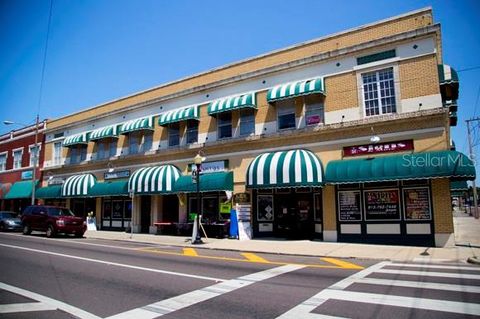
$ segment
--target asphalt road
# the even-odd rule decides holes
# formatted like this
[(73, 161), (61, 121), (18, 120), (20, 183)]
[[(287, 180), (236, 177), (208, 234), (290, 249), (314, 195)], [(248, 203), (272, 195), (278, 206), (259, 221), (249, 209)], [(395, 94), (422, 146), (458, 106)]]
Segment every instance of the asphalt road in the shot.
[(0, 318), (7, 318), (155, 318), (160, 316), (170, 318), (327, 318), (323, 316), (359, 318), (466, 318), (480, 316), (480, 267), (464, 264), (457, 265), (447, 264), (404, 264), (366, 260), (352, 260), (245, 253), (174, 247), (115, 241), (63, 238), (47, 239), (43, 235), (25, 236), (13, 233), (0, 233)]

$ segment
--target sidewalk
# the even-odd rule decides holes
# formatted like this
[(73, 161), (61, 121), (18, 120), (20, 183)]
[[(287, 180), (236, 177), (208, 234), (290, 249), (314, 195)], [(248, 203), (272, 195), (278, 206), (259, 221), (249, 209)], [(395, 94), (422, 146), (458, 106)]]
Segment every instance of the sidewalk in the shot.
[[(480, 220), (476, 220), (462, 212), (454, 212), (455, 242), (443, 248), (434, 248), (403, 246), (377, 245), (345, 243), (299, 240), (256, 239), (244, 241), (212, 238), (204, 239), (205, 244), (194, 246), (199, 248), (264, 253), (343, 258), (376, 259), (399, 261), (465, 261), (470, 257), (480, 256)], [(134, 234), (132, 239), (130, 233), (106, 231), (87, 231), (84, 235), (88, 238), (118, 240), (185, 247), (192, 247), (189, 241), (190, 237), (141, 234)]]

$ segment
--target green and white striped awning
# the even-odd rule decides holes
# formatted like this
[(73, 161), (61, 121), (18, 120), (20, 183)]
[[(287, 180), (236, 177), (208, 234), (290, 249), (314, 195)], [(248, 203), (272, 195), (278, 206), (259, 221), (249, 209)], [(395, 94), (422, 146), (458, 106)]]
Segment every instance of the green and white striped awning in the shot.
[(159, 116), (159, 120), (158, 122), (160, 126), (164, 126), (173, 123), (188, 120), (199, 120), (199, 110), (198, 105), (194, 105), (196, 106), (191, 106), (183, 108), (177, 109), (163, 113)]
[(168, 193), (172, 192), (175, 182), (180, 176), (180, 170), (176, 167), (172, 165), (163, 165), (161, 166), (145, 167), (137, 170), (133, 173), (128, 182), (128, 189), (130, 193), (132, 191), (137, 194), (149, 194)]
[(457, 72), (452, 68), (449, 65), (443, 64), (439, 65), (438, 64), (439, 79), (441, 86), (442, 84), (453, 83), (458, 83), (459, 80)]
[(69, 136), (66, 137), (63, 142), (63, 146), (65, 147), (76, 146), (74, 145), (84, 144), (84, 145), (88, 144), (88, 132), (82, 132), (82, 133)]
[(313, 94), (318, 93), (324, 94), (324, 87), (322, 78), (315, 78), (313, 79), (305, 80), (283, 84), (276, 86), (269, 90), (267, 94), (267, 101), (272, 102), (277, 101), (283, 99), (292, 98), (298, 96)]
[(94, 175), (90, 174), (81, 174), (79, 175), (75, 175), (68, 177), (62, 186), (62, 197), (85, 197), (89, 196), (90, 189), (95, 185), (96, 179)]
[(110, 138), (112, 137), (116, 138), (118, 137), (117, 124), (113, 124), (115, 125), (111, 125), (96, 129), (91, 132), (89, 137), (90, 141), (98, 140), (106, 138)]
[(270, 188), (323, 186), (323, 168), (320, 160), (313, 152), (302, 149), (296, 149), (298, 150), (281, 151), (261, 154), (254, 159), (248, 167), (246, 179), (248, 188)]
[(147, 116), (149, 117), (145, 117), (132, 120), (126, 122), (121, 125), (119, 131), (120, 134), (125, 134), (136, 131), (143, 130), (152, 130), (154, 129), (153, 124), (153, 116)]
[(213, 102), (208, 105), (208, 114), (211, 115), (227, 111), (231, 111), (236, 109), (247, 108), (256, 108), (256, 93), (254, 92), (245, 94), (217, 100)]

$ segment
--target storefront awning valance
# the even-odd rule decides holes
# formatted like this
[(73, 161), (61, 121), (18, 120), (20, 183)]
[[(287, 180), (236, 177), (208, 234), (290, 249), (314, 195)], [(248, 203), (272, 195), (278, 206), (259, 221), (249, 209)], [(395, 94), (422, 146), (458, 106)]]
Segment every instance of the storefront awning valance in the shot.
[(88, 144), (88, 137), (89, 133), (87, 132), (82, 132), (82, 133), (69, 136), (66, 137), (63, 142), (63, 146), (65, 147), (76, 146), (74, 145), (84, 144), (84, 145)]
[(138, 194), (152, 194), (171, 193), (175, 182), (180, 176), (180, 172), (178, 168), (172, 165), (164, 165), (160, 166), (146, 167), (139, 169), (133, 173), (128, 182), (128, 190)]
[(323, 182), (323, 170), (321, 162), (317, 156), (311, 151), (300, 149), (295, 150), (281, 151), (261, 154), (252, 161), (247, 169), (246, 184), (247, 188), (271, 188), (294, 187), (315, 187), (322, 186)]
[(196, 106), (192, 106), (178, 109), (170, 111), (163, 113), (159, 116), (159, 120), (158, 122), (160, 126), (164, 126), (172, 123), (189, 120), (199, 120), (199, 109), (197, 104)]
[(306, 80), (283, 84), (274, 87), (268, 91), (267, 96), (267, 101), (272, 102), (283, 99), (292, 98), (298, 96), (313, 94), (318, 93), (324, 94), (324, 87), (322, 78), (316, 78), (312, 79)]
[(208, 114), (211, 115), (217, 114), (222, 112), (231, 111), (236, 109), (247, 108), (256, 108), (256, 93), (254, 92), (245, 94), (216, 100), (208, 105)]
[(112, 137), (116, 138), (118, 137), (117, 124), (113, 125), (111, 125), (96, 129), (91, 132), (89, 137), (90, 141), (98, 140), (106, 138), (110, 138)]
[(473, 163), (465, 154), (455, 151), (434, 151), (428, 152), (367, 158), (347, 160), (337, 160), (329, 162), (326, 169), (325, 179), (327, 184), (334, 184), (404, 180), (448, 177), (461, 180), (470, 180), (475, 178), (475, 168)]
[(62, 186), (62, 197), (85, 197), (90, 196), (90, 192), (91, 188), (95, 185), (96, 179), (94, 175), (90, 174), (82, 174), (78, 175), (74, 175), (67, 178), (65, 182)]
[(43, 199), (56, 198), (61, 198), (62, 190), (62, 185), (51, 185), (53, 186), (48, 186), (39, 188), (36, 192), (36, 197), (39, 198)]
[(439, 79), (441, 95), (443, 100), (457, 100), (459, 95), (459, 80), (457, 72), (452, 68), (448, 65), (444, 64), (438, 66)]
[[(32, 195), (32, 181), (21, 181), (17, 182), (14, 182), (9, 191), (5, 196), (4, 199), (15, 199), (30, 198)], [(37, 187), (38, 183), (38, 179), (36, 182), (35, 180), (35, 187)]]
[(145, 117), (132, 120), (126, 122), (121, 125), (119, 131), (120, 134), (125, 134), (136, 131), (145, 130), (152, 130), (154, 129), (153, 122), (153, 116), (147, 116), (149, 117)]
[(466, 191), (468, 190), (468, 186), (466, 181), (452, 181), (450, 184), (450, 190), (453, 191)]
[[(213, 172), (213, 173), (200, 174), (200, 192), (226, 191), (233, 191), (233, 172)], [(176, 181), (174, 189), (175, 193), (191, 193), (196, 192), (197, 183), (193, 183), (191, 174), (190, 175), (182, 176)]]
[(114, 181), (98, 182), (91, 188), (90, 192), (90, 196), (96, 197), (109, 196), (129, 196), (128, 187), (128, 180), (117, 180), (119, 181)]

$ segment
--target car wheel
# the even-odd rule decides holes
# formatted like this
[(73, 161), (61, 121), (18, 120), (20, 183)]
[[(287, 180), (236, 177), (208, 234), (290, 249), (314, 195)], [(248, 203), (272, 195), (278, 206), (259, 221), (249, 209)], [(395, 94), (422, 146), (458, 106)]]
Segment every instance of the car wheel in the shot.
[(29, 225), (27, 224), (26, 223), (23, 227), (23, 234), (26, 235), (32, 234), (31, 233), (32, 231)]
[(55, 231), (52, 225), (49, 225), (46, 232), (46, 236), (49, 238), (55, 237)]

